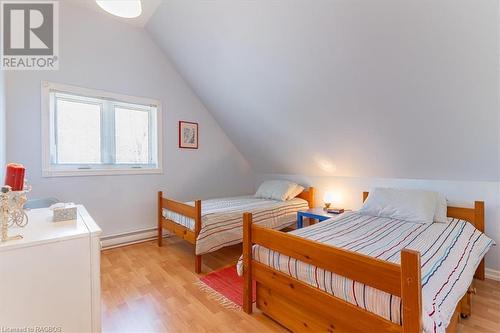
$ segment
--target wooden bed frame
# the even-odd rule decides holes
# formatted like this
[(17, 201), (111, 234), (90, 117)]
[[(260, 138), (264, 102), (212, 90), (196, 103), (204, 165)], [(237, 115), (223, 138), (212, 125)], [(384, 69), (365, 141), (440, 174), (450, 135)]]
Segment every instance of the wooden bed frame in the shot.
[[(422, 331), (422, 302), (420, 252), (406, 249), (401, 250), (401, 265), (396, 264), (374, 258), (358, 253), (330, 246), (293, 235), (252, 225), (252, 213), (244, 213), (243, 259), (244, 269), (244, 312), (252, 314), (252, 280), (256, 280), (257, 308), (292, 331), (297, 332), (346, 332), (393, 332), (416, 333)], [(255, 243), (291, 257), (400, 297), (402, 304), (402, 325), (399, 325), (289, 276), (252, 259), (252, 247)], [(448, 207), (448, 216), (469, 221), (478, 229), (484, 232), (484, 203), (476, 200), (474, 208)], [(474, 291), (472, 285), (457, 306), (454, 314), (446, 330), (448, 333), (456, 331), (460, 315), (465, 317), (471, 314), (471, 295)], [(474, 275), (479, 279), (484, 279), (484, 259)], [(369, 193), (363, 192), (363, 202)]]
[[(196, 246), (196, 241), (201, 230), (202, 221), (201, 210), (201, 200), (196, 200), (194, 206), (163, 197), (163, 192), (159, 190), (157, 196), (158, 204), (157, 209), (158, 235), (157, 233), (158, 246), (162, 247), (163, 239), (163, 234), (164, 228), (175, 235)], [(194, 231), (169, 219), (164, 218), (163, 213), (163, 209), (167, 209), (169, 210), (193, 219), (195, 222), (195, 226)], [(296, 197), (306, 200), (311, 208), (313, 207), (314, 199), (314, 187), (310, 187), (302, 192)], [(201, 273), (202, 255), (195, 255), (195, 273)]]

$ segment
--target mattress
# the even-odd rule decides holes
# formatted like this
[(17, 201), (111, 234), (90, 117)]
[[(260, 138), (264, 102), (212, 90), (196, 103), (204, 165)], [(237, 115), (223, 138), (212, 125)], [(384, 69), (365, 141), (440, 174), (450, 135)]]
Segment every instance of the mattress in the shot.
[[(308, 205), (307, 201), (299, 198), (295, 198), (287, 201), (280, 201), (257, 198), (249, 196), (223, 198), (206, 200), (202, 201), (202, 226), (196, 242), (196, 254), (199, 255), (215, 251), (223, 247), (240, 243), (242, 239), (243, 212), (249, 212), (253, 213), (253, 221), (260, 225), (278, 230), (288, 226), (296, 222), (296, 214), (298, 210), (307, 209)], [(173, 221), (191, 230), (194, 230), (195, 221), (192, 219), (177, 213), (164, 209), (162, 214), (165, 218)], [(188, 202), (189, 205), (194, 205), (194, 202)]]
[[(468, 222), (450, 218), (447, 223), (418, 224), (400, 220), (361, 215), (353, 211), (323, 222), (291, 232), (292, 234), (330, 245), (357, 252), (394, 263), (400, 264), (400, 251), (405, 248), (421, 252), (421, 265), (424, 332), (444, 332), (453, 314), (457, 304), (466, 292), (472, 280), (476, 269), (484, 256), (494, 242)], [(255, 260), (312, 286), (385, 318), (395, 323), (401, 324), (401, 302), (400, 298), (355, 281), (281, 254), (258, 245), (253, 246), (253, 256)], [(241, 259), (237, 266), (241, 275), (242, 269)]]

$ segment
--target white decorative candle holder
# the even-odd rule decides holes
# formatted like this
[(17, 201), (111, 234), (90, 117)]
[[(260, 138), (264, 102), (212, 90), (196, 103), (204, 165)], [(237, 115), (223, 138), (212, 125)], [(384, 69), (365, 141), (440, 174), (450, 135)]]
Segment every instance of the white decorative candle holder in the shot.
[(8, 236), (8, 228), (14, 226), (23, 227), (27, 225), (28, 221), (28, 217), (23, 207), (27, 200), (27, 193), (31, 191), (31, 187), (25, 185), (23, 191), (12, 191), (10, 186), (5, 186), (1, 188), (0, 197), (1, 240), (3, 242), (16, 239), (21, 239), (22, 235)]

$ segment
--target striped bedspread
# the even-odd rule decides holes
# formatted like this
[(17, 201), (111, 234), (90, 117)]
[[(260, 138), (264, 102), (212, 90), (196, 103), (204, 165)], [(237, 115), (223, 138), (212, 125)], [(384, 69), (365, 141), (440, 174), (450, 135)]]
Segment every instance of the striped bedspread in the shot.
[[(240, 243), (242, 240), (242, 216), (244, 212), (249, 212), (253, 213), (253, 221), (258, 224), (275, 229), (281, 229), (290, 225), (296, 222), (296, 214), (298, 210), (307, 209), (308, 205), (307, 201), (299, 198), (295, 198), (284, 202), (280, 201), (256, 198), (252, 196), (238, 196), (240, 197), (221, 198), (202, 201), (202, 227), (196, 243), (196, 254), (199, 255), (215, 251), (223, 247)], [(194, 230), (194, 220), (190, 218), (168, 210), (164, 210), (162, 215), (166, 218), (184, 226), (190, 230)], [(194, 205), (193, 201), (186, 204)]]
[[(481, 260), (494, 242), (467, 222), (450, 218), (448, 223), (418, 224), (387, 218), (364, 216), (353, 211), (309, 227), (293, 231), (292, 234), (395, 263), (400, 263), (400, 251), (405, 248), (416, 250), (421, 253), (423, 306), (423, 320), (425, 332), (444, 332), (453, 314), (457, 304), (466, 292), (473, 278), (474, 273)], [(253, 249), (253, 258), (262, 263), (344, 300), (381, 316), (395, 323), (401, 324), (401, 303), (400, 298), (330, 272), (256, 245)], [(238, 272), (242, 272), (241, 259), (238, 265)]]

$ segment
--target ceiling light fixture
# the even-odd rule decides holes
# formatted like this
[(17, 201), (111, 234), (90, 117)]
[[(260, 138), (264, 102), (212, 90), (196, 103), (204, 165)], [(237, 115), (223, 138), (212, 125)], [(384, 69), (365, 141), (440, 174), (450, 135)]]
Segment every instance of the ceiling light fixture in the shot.
[(96, 0), (96, 3), (104, 10), (109, 13), (119, 17), (126, 18), (135, 18), (141, 15), (142, 11), (142, 7), (141, 0)]

